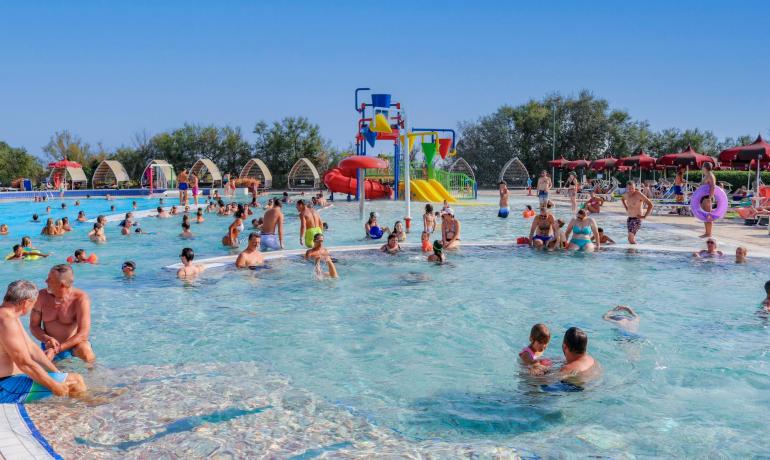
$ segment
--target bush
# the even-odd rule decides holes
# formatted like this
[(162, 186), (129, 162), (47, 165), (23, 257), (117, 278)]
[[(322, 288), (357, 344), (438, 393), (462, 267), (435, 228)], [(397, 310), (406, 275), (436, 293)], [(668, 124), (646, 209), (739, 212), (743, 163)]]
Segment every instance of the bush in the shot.
[[(717, 182), (725, 182), (730, 184), (733, 191), (742, 186), (746, 186), (748, 182), (752, 188), (755, 182), (756, 170), (748, 171), (723, 170), (714, 172)], [(636, 180), (640, 179), (638, 170), (624, 173), (614, 173), (613, 176), (619, 180), (621, 184), (625, 184), (628, 179)], [(691, 183), (699, 183), (702, 179), (702, 174), (700, 170), (691, 170), (687, 176), (686, 176)], [(760, 178), (763, 183), (770, 184), (770, 172), (761, 172)], [(642, 174), (642, 180), (650, 180), (654, 177), (650, 171), (644, 171)], [(672, 183), (676, 173), (672, 170), (667, 172), (666, 176), (668, 181)], [(659, 172), (655, 172), (655, 178), (659, 180), (664, 176)]]

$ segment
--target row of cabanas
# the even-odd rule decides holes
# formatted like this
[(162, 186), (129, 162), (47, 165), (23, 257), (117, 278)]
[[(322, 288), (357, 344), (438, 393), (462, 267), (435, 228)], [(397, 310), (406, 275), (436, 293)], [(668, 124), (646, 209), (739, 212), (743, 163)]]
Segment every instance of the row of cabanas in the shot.
[[(83, 189), (88, 187), (88, 179), (81, 165), (77, 162), (66, 160), (62, 160), (48, 164), (49, 171), (48, 183), (57, 189), (64, 183), (71, 189)], [(143, 172), (140, 181), (140, 186), (144, 188), (165, 189), (177, 187), (177, 175), (173, 165), (164, 160), (154, 159), (148, 163)], [(102, 160), (95, 169), (91, 179), (91, 186), (96, 189), (109, 188), (120, 188), (126, 186), (131, 180), (125, 168), (119, 161), (111, 160)], [(214, 162), (205, 158), (196, 161), (188, 171), (198, 176), (200, 187), (221, 187), (223, 183), (223, 175)], [(259, 189), (269, 189), (272, 185), (272, 175), (266, 164), (258, 158), (252, 158), (244, 165), (237, 179), (253, 179), (259, 181)], [(308, 159), (302, 158), (292, 170), (297, 170), (295, 176), (300, 177), (301, 182), (317, 187), (321, 180), (317, 170)], [(304, 172), (309, 169), (309, 175)]]

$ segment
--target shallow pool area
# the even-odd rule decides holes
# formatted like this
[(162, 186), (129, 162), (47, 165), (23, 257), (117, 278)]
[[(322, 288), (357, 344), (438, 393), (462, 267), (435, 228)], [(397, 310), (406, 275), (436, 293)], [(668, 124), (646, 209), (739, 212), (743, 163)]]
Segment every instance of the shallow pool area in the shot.
[[(535, 198), (515, 198), (510, 219), (497, 219), (495, 202), (479, 206), (454, 206), (465, 242), (481, 243), (449, 254), (446, 266), (430, 265), (415, 248), (392, 256), (373, 250), (334, 253), (341, 279), (317, 281), (311, 264), (294, 255), (269, 262), (269, 269), (239, 271), (229, 268), (208, 271), (191, 283), (180, 282), (166, 266), (177, 262), (181, 247), (192, 246), (200, 259), (236, 253), (219, 243), (231, 218), (207, 214), (205, 223), (193, 225), (194, 240), (179, 239), (181, 217), (140, 219), (147, 235), (120, 236), (116, 223), (107, 226), (107, 244), (93, 244), (84, 236), (91, 224), (76, 224), (73, 200), (63, 212), (51, 201), (52, 215), (68, 215), (76, 230), (62, 237), (42, 237), (27, 216), (45, 209), (46, 203), (0, 203), (12, 235), (0, 240), (8, 248), (30, 232), (35, 246), (54, 253), (48, 260), (0, 263), (0, 283), (26, 277), (41, 285), (52, 263), (59, 263), (77, 247), (98, 253), (101, 264), (76, 266), (76, 286), (87, 291), (92, 301), (92, 341), (99, 364), (89, 371), (80, 362), (64, 362), (62, 368), (81, 371), (94, 392), (90, 401), (50, 401), (27, 406), (40, 429), (64, 458), (144, 458), (161, 456), (227, 458), (270, 456), (285, 458), (401, 456), (566, 458), (713, 457), (744, 458), (766, 453), (767, 415), (770, 404), (770, 318), (757, 313), (767, 272), (765, 259), (752, 259), (748, 265), (697, 260), (682, 252), (609, 250), (596, 254), (541, 253), (510, 244), (516, 237), (528, 235), (529, 223), (518, 212)], [(541, 321), (549, 326), (553, 337), (545, 355), (562, 361), (561, 342), (565, 329), (577, 325), (589, 334), (589, 351), (601, 364), (603, 375), (579, 393), (544, 392), (540, 387), (553, 379), (530, 377), (517, 362), (517, 353), (527, 344), (530, 327)], [(338, 202), (320, 213), (329, 223), (326, 246), (366, 245), (356, 203)], [(640, 232), (639, 241), (646, 244), (699, 248), (703, 240), (671, 233), (652, 224)], [(617, 304), (630, 304), (642, 317), (637, 335), (621, 332), (601, 316)], [(129, 211), (133, 199), (80, 201), (89, 214)], [(387, 227), (404, 217), (404, 203), (366, 203)], [(618, 242), (625, 237), (624, 217), (599, 214), (599, 225)], [(297, 211), (287, 205), (286, 247), (299, 249)], [(137, 278), (125, 280), (119, 264), (128, 258), (138, 262)], [(155, 208), (158, 199), (136, 199), (139, 210)], [(416, 219), (408, 241), (418, 244), (421, 221)], [(570, 209), (559, 206), (556, 215), (567, 220)], [(413, 216), (420, 216), (421, 204), (413, 204)]]

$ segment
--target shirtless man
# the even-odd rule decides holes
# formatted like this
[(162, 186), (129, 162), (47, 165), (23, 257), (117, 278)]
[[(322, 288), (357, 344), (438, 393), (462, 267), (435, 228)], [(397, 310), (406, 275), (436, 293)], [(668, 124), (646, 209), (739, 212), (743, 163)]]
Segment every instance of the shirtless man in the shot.
[(157, 208), (157, 212), (156, 217), (159, 218), (168, 218), (170, 217), (167, 211), (162, 207), (158, 206)]
[[(633, 181), (628, 181), (626, 193), (622, 196), (621, 201), (628, 214), (627, 220), (628, 240), (629, 244), (636, 244), (636, 234), (642, 225), (642, 221), (651, 214), (654, 206), (651, 200), (637, 190)], [(644, 213), (642, 209), (646, 204), (646, 210)]]
[(562, 348), (566, 361), (559, 371), (560, 376), (568, 378), (572, 377), (576, 379), (578, 384), (582, 383), (592, 374), (599, 370), (598, 364), (592, 356), (588, 354), (587, 350), (588, 340), (587, 334), (579, 328), (575, 327), (571, 327), (565, 332)]
[(240, 269), (260, 266), (264, 265), (264, 258), (260, 251), (260, 241), (261, 239), (260, 234), (253, 232), (249, 234), (246, 249), (239, 254), (235, 262), (236, 267)]
[(188, 201), (188, 174), (186, 169), (182, 169), (182, 171), (177, 175), (179, 195), (179, 201), (180, 205), (187, 205)]
[(328, 250), (323, 247), (324, 239), (324, 235), (321, 233), (319, 233), (314, 236), (313, 243), (314, 243), (312, 248), (307, 250), (304, 257), (309, 260), (310, 259), (320, 260), (322, 258), (329, 256)]
[(498, 185), (499, 185), (499, 208), (498, 217), (503, 218), (507, 218), (509, 214), (509, 191), (507, 185), (505, 181), (500, 181)]
[(40, 290), (37, 300), (30, 316), (30, 331), (41, 343), (49, 360), (63, 359), (73, 355), (88, 363), (95, 361), (95, 356), (89, 341), (91, 319), (90, 314), (90, 300), (87, 294), (79, 289), (73, 287), (74, 275), (71, 265), (60, 264), (52, 267), (46, 280), (47, 288)]
[(261, 250), (279, 250), (284, 248), (284, 236), (283, 232), (284, 216), (282, 212), (280, 200), (276, 200), (273, 206), (265, 211), (262, 218), (261, 231)]
[(74, 373), (60, 373), (56, 367), (37, 344), (28, 336), (21, 323), (20, 318), (28, 314), (35, 304), (38, 296), (38, 290), (32, 282), (19, 280), (10, 283), (0, 306), (0, 403), (25, 403), (48, 397), (52, 395), (73, 397), (85, 393), (86, 387), (81, 375)]
[(604, 203), (604, 199), (598, 196), (596, 196), (594, 190), (590, 191), (590, 195), (589, 199), (585, 202), (585, 209), (592, 213), (600, 213), (601, 207)]
[[(705, 185), (709, 187), (709, 194), (702, 199), (700, 204), (702, 209), (706, 212), (711, 212), (717, 185), (716, 184), (716, 179), (712, 171), (712, 163), (704, 163), (702, 169), (702, 185)], [(703, 235), (700, 235), (701, 238), (710, 238), (712, 235), (713, 222), (709, 221), (704, 222), (705, 231)]]
[(460, 245), (460, 236), (461, 226), (460, 221), (454, 217), (454, 211), (449, 207), (442, 215), (442, 244), (444, 250), (451, 250), (458, 249)]
[(177, 271), (177, 277), (181, 279), (191, 279), (196, 277), (206, 269), (203, 265), (193, 264), (194, 256), (194, 252), (192, 248), (183, 248), (183, 249), (180, 255), (181, 262), (183, 266)]
[(300, 244), (309, 248), (313, 247), (314, 238), (316, 234), (322, 233), (323, 224), (320, 216), (318, 212), (305, 204), (304, 200), (301, 199), (296, 202), (296, 208), (299, 212), (300, 228)]
[(548, 210), (547, 205), (540, 206), (540, 213), (534, 218), (530, 228), (529, 239), (531, 246), (536, 249), (542, 249), (548, 247), (549, 243), (555, 238), (557, 243), (554, 247), (559, 248), (560, 232), (559, 227), (555, 218)]
[(323, 195), (323, 192), (319, 192), (317, 195), (317, 204), (323, 208), (327, 207), (329, 205), (328, 202)]
[(547, 204), (550, 190), (553, 184), (546, 170), (542, 170), (537, 182), (537, 188), (539, 201), (541, 206), (545, 206)]

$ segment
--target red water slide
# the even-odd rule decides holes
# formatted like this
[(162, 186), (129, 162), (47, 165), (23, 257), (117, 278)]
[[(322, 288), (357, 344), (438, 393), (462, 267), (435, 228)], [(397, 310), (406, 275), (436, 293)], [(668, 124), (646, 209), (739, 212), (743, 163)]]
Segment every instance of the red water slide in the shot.
[[(332, 169), (325, 174), (323, 180), (327, 188), (332, 192), (344, 193), (352, 195), (356, 195), (357, 187), (356, 170), (362, 168), (374, 168), (378, 169), (387, 168), (387, 162), (378, 158), (362, 156), (353, 156), (344, 159), (339, 163), (338, 167)], [(390, 187), (373, 180), (366, 179), (364, 184), (365, 198), (370, 199), (385, 198), (389, 198), (392, 192)]]

